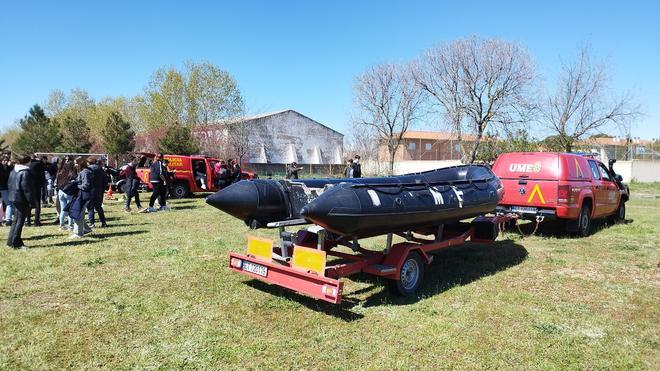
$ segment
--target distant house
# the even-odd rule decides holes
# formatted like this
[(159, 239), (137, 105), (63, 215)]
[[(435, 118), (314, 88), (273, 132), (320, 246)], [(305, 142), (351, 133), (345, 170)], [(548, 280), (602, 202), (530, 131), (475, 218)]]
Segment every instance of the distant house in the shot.
[[(395, 157), (395, 161), (437, 161), (460, 160), (462, 156), (461, 149), (456, 135), (448, 132), (432, 131), (406, 131), (403, 136), (402, 142), (398, 149)], [(386, 144), (381, 144), (379, 152), (379, 156), (383, 162), (388, 160), (388, 152)], [(472, 143), (476, 138), (472, 135), (463, 135), (462, 139), (464, 146)]]
[(586, 139), (579, 146), (591, 151), (599, 152), (603, 151), (607, 158), (612, 159), (626, 160), (633, 159), (655, 159), (660, 158), (660, 154), (653, 150), (653, 141), (636, 138), (612, 137), (594, 137)]

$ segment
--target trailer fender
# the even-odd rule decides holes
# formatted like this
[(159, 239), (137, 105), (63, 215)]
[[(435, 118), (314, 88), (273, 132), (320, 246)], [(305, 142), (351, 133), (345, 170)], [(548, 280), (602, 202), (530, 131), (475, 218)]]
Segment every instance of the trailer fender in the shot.
[(387, 255), (383, 263), (386, 266), (390, 266), (395, 268), (395, 272), (387, 276), (387, 278), (395, 279), (399, 279), (399, 273), (408, 255), (413, 252), (417, 252), (422, 258), (425, 264), (428, 265), (433, 262), (433, 257), (423, 250), (419, 248), (419, 245), (418, 245), (405, 242), (393, 245), (391, 251)]

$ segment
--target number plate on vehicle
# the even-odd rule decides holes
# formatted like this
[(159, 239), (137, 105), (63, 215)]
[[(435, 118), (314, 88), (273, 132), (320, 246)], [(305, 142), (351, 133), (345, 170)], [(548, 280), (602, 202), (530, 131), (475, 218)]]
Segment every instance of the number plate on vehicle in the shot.
[(261, 276), (266, 277), (267, 275), (268, 267), (264, 266), (247, 261), (243, 261), (242, 268), (245, 271), (253, 273)]
[(531, 213), (536, 214), (537, 212), (537, 208), (532, 207), (528, 207), (512, 206), (511, 209), (512, 212), (523, 213)]

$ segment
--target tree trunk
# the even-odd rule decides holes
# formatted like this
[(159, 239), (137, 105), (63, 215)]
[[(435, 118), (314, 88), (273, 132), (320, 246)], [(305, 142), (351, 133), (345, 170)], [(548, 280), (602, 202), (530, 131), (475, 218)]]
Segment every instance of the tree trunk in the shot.
[(390, 150), (389, 169), (389, 175), (394, 175), (394, 166), (395, 156), (396, 150)]

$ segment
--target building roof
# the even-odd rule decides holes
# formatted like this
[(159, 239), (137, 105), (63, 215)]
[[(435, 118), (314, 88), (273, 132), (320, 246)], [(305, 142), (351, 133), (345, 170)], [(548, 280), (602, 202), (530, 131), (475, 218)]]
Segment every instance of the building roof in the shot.
[(292, 109), (286, 109), (284, 110), (276, 111), (272, 112), (249, 115), (244, 116), (237, 119), (240, 121), (248, 121), (260, 119), (289, 112), (292, 112), (309, 120), (319, 125), (340, 135), (343, 136), (345, 135), (311, 118), (296, 111)]
[[(608, 146), (624, 146), (628, 145), (627, 138), (619, 137), (599, 137), (595, 138), (589, 138), (584, 140), (585, 144), (597, 145)], [(653, 141), (636, 138), (632, 138), (632, 144), (645, 145), (651, 145)]]
[[(408, 131), (404, 133), (403, 138), (406, 139), (436, 140), (437, 141), (442, 140), (457, 140), (457, 134), (453, 133), (441, 131)], [(461, 139), (468, 141), (473, 141), (477, 138), (473, 135), (469, 134), (463, 134)]]

